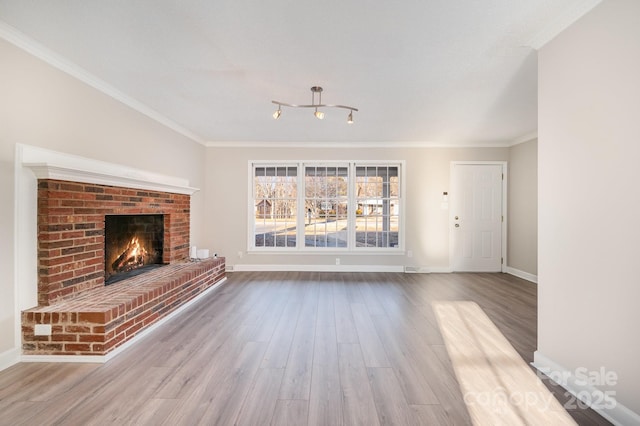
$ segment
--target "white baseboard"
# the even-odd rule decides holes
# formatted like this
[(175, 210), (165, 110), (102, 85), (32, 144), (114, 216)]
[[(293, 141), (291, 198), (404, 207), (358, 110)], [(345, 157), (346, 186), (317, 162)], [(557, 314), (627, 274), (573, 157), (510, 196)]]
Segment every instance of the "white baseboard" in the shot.
[(384, 265), (286, 265), (264, 264), (237, 264), (227, 268), (229, 272), (238, 271), (273, 271), (296, 272), (404, 272), (404, 266)]
[[(105, 363), (107, 360), (106, 356), (92, 355), (22, 355), (19, 362), (30, 363)], [(132, 340), (136, 340), (135, 336)]]
[(534, 275), (508, 266), (504, 268), (504, 272), (526, 280), (537, 284), (538, 283), (538, 279), (537, 275)]
[(0, 371), (10, 367), (20, 362), (20, 348), (12, 348), (1, 353), (0, 354)]
[[(452, 267), (446, 266), (431, 267), (425, 266), (407, 266), (385, 265), (307, 265), (265, 264), (239, 264), (233, 265), (227, 264), (226, 268), (226, 272), (243, 271), (259, 272), (263, 271), (290, 272), (394, 272), (417, 273), (453, 273)], [(532, 282), (537, 283), (537, 276), (510, 267), (506, 267), (504, 272)]]
[[(538, 351), (535, 351), (534, 358), (533, 367), (561, 386), (577, 398), (584, 404), (589, 406), (603, 417), (615, 425), (625, 426), (630, 425), (640, 425), (640, 415), (615, 400), (615, 395), (611, 396), (599, 389), (585, 382), (584, 378), (576, 377), (575, 372), (570, 371), (555, 362)], [(602, 406), (608, 402), (613, 406), (611, 408)], [(556, 378), (562, 378), (562, 380), (556, 380)]]
[(403, 268), (405, 273), (453, 273), (452, 269), (449, 267), (431, 267), (411, 266), (407, 266)]
[(84, 356), (80, 355), (22, 355), (18, 360), (22, 362), (45, 362), (84, 363), (105, 363), (132, 346), (136, 344), (162, 325), (174, 318), (191, 306), (198, 302), (205, 296), (217, 288), (228, 279), (225, 277), (192, 299), (185, 303), (169, 314), (137, 334), (130, 340), (105, 355), (98, 356), (88, 355)]
[(452, 273), (451, 267), (433, 267), (386, 265), (285, 265), (263, 264), (237, 264), (235, 265), (227, 265), (227, 272), (240, 271), (273, 271), (296, 272), (394, 272), (417, 273)]

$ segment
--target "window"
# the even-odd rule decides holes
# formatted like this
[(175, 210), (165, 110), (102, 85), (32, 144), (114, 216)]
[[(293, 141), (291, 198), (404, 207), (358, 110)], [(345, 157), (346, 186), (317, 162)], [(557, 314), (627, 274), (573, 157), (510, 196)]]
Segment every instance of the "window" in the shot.
[(252, 182), (250, 205), (250, 234), (249, 249), (259, 251), (328, 251), (401, 251), (403, 246), (402, 235), (402, 162), (377, 163), (359, 162), (298, 162), (273, 164), (249, 163)]
[(255, 247), (296, 247), (297, 211), (297, 166), (266, 166), (254, 168), (254, 221)]
[(398, 166), (356, 166), (356, 202), (358, 207), (356, 211), (356, 247), (398, 247), (398, 241), (399, 186), (398, 175)]

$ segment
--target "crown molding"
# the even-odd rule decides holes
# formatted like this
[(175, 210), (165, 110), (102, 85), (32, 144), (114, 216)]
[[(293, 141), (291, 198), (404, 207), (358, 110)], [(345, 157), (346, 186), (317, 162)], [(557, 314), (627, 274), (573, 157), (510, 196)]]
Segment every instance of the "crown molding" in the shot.
[(536, 131), (528, 134), (526, 134), (520, 137), (515, 139), (508, 145), (509, 147), (521, 144), (538, 138), (538, 132)]
[(353, 148), (503, 148), (511, 146), (511, 143), (471, 144), (473, 143), (447, 143), (431, 141), (396, 141), (364, 142), (358, 141), (344, 142), (326, 141), (322, 142), (284, 141), (208, 141), (205, 146), (213, 148), (333, 148), (331, 149), (340, 148), (346, 149)]
[(556, 19), (552, 20), (540, 31), (535, 34), (526, 44), (537, 50), (541, 49), (546, 44), (592, 9), (599, 4), (603, 0), (580, 0), (574, 5), (566, 9), (564, 13), (558, 15)]
[(195, 142), (205, 145), (205, 141), (199, 136), (178, 124), (151, 108), (139, 101), (125, 94), (77, 65), (25, 35), (13, 27), (0, 20), (0, 37), (10, 43), (47, 63), (55, 68), (81, 81), (99, 91), (124, 104), (136, 111), (150, 118), (168, 128), (186, 137)]

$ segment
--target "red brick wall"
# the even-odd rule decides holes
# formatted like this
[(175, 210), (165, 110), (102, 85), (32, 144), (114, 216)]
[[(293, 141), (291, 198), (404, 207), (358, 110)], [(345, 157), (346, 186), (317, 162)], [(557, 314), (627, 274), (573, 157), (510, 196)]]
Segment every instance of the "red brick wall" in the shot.
[(189, 256), (190, 196), (179, 194), (45, 179), (38, 181), (38, 306), (46, 306), (61, 300), (71, 298), (92, 289), (104, 286), (104, 217), (108, 214), (164, 214), (164, 235), (163, 262), (172, 264), (186, 260)]

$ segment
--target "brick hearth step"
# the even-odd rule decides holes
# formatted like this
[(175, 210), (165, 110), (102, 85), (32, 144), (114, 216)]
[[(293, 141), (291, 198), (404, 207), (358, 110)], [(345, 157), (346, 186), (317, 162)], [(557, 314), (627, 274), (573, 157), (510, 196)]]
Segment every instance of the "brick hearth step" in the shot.
[[(225, 277), (225, 258), (212, 259), (168, 265), (131, 278), (82, 294), (72, 299), (60, 301), (48, 306), (42, 306), (27, 310), (22, 312), (22, 321), (23, 355), (105, 355), (132, 338), (143, 330), (221, 280)], [(51, 324), (51, 336), (35, 336), (34, 331), (36, 324)]]

